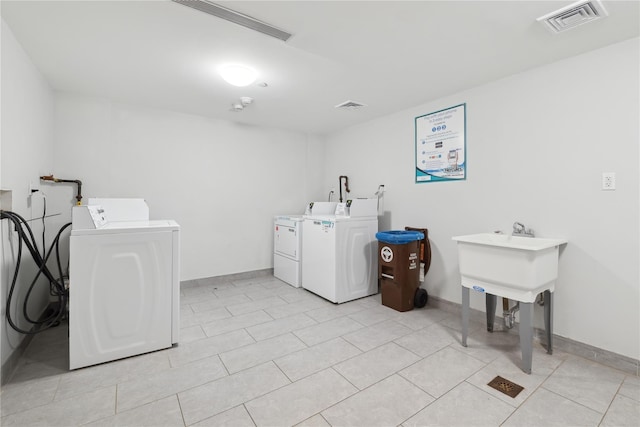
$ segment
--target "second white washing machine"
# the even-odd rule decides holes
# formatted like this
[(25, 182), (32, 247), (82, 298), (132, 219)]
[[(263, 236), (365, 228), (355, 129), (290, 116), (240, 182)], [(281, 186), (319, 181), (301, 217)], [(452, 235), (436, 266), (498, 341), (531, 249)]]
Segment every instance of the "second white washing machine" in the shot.
[(302, 287), (334, 303), (342, 303), (378, 293), (377, 270), (377, 242), (375, 235), (378, 230), (377, 199), (358, 199), (351, 202), (350, 213), (346, 215), (312, 215), (304, 218), (303, 233)]

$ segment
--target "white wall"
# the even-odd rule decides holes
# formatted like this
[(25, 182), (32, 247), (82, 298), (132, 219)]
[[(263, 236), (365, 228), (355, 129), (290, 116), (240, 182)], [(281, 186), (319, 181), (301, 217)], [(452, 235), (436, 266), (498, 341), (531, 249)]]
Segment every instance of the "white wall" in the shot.
[[(499, 229), (508, 232), (516, 219), (535, 229), (539, 236), (564, 236), (571, 242), (561, 254), (560, 277), (556, 286), (555, 333), (633, 358), (640, 359), (639, 224), (638, 140), (639, 136), (639, 41), (635, 39), (503, 79), (331, 135), (325, 144), (321, 137), (120, 104), (68, 94), (53, 94), (3, 22), (2, 27), (2, 156), (1, 187), (13, 189), (13, 209), (26, 216), (37, 216), (41, 207), (27, 205), (27, 185), (43, 174), (82, 180), (84, 197), (144, 197), (150, 205), (152, 218), (175, 218), (182, 226), (182, 280), (272, 267), (271, 216), (280, 213), (300, 213), (309, 200), (324, 200), (330, 188), (337, 188), (338, 175), (347, 174), (354, 195), (372, 195), (379, 183), (386, 185), (384, 228), (400, 228), (406, 225), (429, 227), (435, 257), (426, 282), (429, 294), (460, 303), (456, 248), (450, 236)], [(463, 102), (467, 102), (468, 178), (463, 182), (414, 184), (414, 117)], [(52, 204), (63, 213), (58, 224), (69, 218), (75, 189), (71, 186), (41, 186), (47, 193), (59, 196)], [(20, 339), (2, 326), (2, 359), (3, 363)], [(605, 171), (616, 171), (618, 188), (615, 192), (600, 191), (600, 174)], [(9, 268), (3, 251), (2, 294), (4, 299)], [(473, 307), (483, 309), (482, 297), (474, 294)]]
[[(302, 213), (307, 202), (321, 196), (324, 148), (321, 138), (293, 132), (250, 126), (167, 111), (116, 104), (105, 100), (59, 93), (56, 97), (55, 175), (66, 178), (83, 180), (83, 197), (141, 197), (146, 199), (153, 219), (175, 219), (181, 226), (182, 280), (221, 275), (272, 267), (272, 223), (274, 214)], [(70, 186), (67, 196), (69, 216), (74, 194)]]
[[(330, 135), (327, 139), (325, 189), (333, 187), (339, 175), (348, 174), (353, 190), (374, 189), (381, 183), (386, 185), (385, 208), (388, 213), (385, 226), (398, 229), (406, 225), (429, 228), (434, 255), (426, 286), (430, 294), (455, 302), (461, 301), (456, 247), (451, 236), (498, 230), (510, 233), (512, 223), (517, 220), (534, 229), (539, 237), (566, 237), (570, 242), (561, 253), (559, 279), (556, 285), (555, 334), (636, 359), (640, 358), (639, 217), (639, 42), (638, 38), (535, 69)], [(468, 175), (466, 181), (414, 184), (414, 117), (459, 104), (467, 104), (467, 147)], [(601, 172), (617, 173), (617, 191), (601, 191)], [(471, 302), (475, 308), (484, 310), (483, 297), (476, 293)]]
[[(41, 75), (17, 41), (8, 26), (2, 20), (1, 37), (2, 60), (1, 65), (1, 155), (0, 188), (12, 190), (12, 210), (27, 219), (41, 217), (43, 204), (41, 195), (28, 196), (30, 183), (39, 184), (39, 176), (47, 173), (53, 166), (53, 93)], [(1, 299), (0, 303), (1, 321), (1, 357), (3, 365), (25, 337), (10, 329), (5, 317), (5, 304), (15, 266), (16, 232), (9, 232), (9, 220), (3, 220), (1, 226), (2, 244)], [(11, 311), (18, 320), (20, 327), (29, 329), (31, 325), (21, 320), (22, 302), (28, 286), (35, 275), (35, 267), (25, 247), (23, 255), (21, 271), (14, 296), (20, 303)], [(48, 302), (48, 284), (41, 280), (34, 291), (29, 308), (30, 315), (37, 318)], [(39, 243), (42, 230), (41, 221), (33, 221), (31, 225)], [(47, 220), (47, 227), (51, 226), (51, 221)]]

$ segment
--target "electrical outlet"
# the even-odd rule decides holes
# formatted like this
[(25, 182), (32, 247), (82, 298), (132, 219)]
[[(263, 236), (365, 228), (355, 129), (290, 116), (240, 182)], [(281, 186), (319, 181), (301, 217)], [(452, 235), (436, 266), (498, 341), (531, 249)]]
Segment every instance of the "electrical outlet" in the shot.
[(615, 190), (616, 186), (615, 172), (603, 172), (602, 175), (602, 190)]

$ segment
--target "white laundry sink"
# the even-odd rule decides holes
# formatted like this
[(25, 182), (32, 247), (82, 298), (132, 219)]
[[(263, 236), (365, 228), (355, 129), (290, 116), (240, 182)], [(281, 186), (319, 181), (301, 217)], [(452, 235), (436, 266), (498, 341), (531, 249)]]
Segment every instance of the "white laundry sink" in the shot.
[(514, 236), (494, 233), (481, 233), (471, 235), (452, 237), (458, 244), (459, 262), (462, 286), (478, 291), (501, 296), (523, 302), (533, 302), (538, 293), (548, 290), (553, 293), (558, 272), (559, 246), (568, 242), (564, 239), (536, 238)]

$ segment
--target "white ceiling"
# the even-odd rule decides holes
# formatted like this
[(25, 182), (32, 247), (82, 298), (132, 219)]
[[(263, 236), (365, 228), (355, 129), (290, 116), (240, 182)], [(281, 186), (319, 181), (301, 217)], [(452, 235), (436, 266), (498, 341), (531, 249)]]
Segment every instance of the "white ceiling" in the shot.
[[(324, 134), (426, 102), (512, 74), (640, 35), (640, 1), (603, 1), (609, 17), (554, 36), (535, 19), (573, 2), (569, 1), (225, 1), (216, 2), (294, 34), (287, 43), (168, 0), (126, 1), (1, 1), (2, 17), (54, 89), (109, 98), (118, 101), (259, 125)], [(241, 62), (254, 66), (268, 86), (230, 87), (216, 74), (216, 68), (224, 62)], [(230, 112), (230, 106), (241, 96), (255, 97), (255, 103), (240, 113)], [(360, 101), (369, 107), (348, 111), (338, 110), (333, 107), (346, 100)]]

